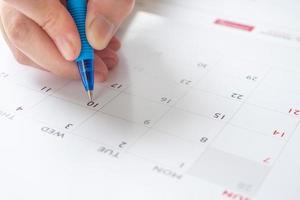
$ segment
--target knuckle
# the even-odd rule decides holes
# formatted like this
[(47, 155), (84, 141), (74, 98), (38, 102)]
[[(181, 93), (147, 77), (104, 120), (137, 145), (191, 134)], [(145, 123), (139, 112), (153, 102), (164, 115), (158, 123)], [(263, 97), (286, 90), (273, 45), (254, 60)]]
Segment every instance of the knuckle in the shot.
[(49, 71), (50, 71), (54, 74), (60, 77), (71, 79), (76, 79), (74, 80), (80, 79), (79, 73), (78, 72), (73, 62), (70, 62), (64, 61), (63, 67), (59, 66), (60, 67), (55, 67), (55, 69), (52, 68), (51, 70), (49, 67)]
[(14, 51), (13, 54), (15, 58), (18, 63), (23, 65), (27, 65), (31, 62), (29, 62), (29, 58), (24, 55), (24, 54), (19, 51)]
[(52, 7), (49, 7), (49, 8), (42, 18), (40, 22), (39, 23), (41, 27), (45, 30), (50, 30), (55, 28), (60, 23), (65, 21), (64, 17), (61, 12), (57, 12), (56, 10), (52, 9)]
[(17, 46), (21, 45), (28, 37), (30, 33), (30, 29), (28, 24), (26, 20), (23, 16), (19, 15), (19, 16), (14, 17), (11, 23), (10, 22), (7, 28), (7, 34), (11, 41), (13, 43)]

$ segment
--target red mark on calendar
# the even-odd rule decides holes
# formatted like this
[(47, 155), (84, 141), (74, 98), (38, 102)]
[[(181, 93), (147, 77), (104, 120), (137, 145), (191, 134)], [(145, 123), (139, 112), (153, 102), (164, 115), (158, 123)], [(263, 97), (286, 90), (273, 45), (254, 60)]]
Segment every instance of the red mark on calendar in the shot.
[(255, 27), (250, 25), (247, 25), (231, 21), (221, 19), (217, 19), (214, 23), (218, 25), (220, 25), (228, 27), (242, 30), (250, 32), (254, 30)]
[(276, 130), (273, 132), (273, 136), (275, 136), (283, 138), (285, 136), (285, 132), (281, 132), (281, 131)]
[(234, 200), (250, 200), (249, 198), (242, 195), (228, 190), (224, 190), (222, 194), (223, 197), (227, 199)]
[(300, 115), (300, 110), (298, 109), (293, 109), (292, 107), (289, 111), (289, 113), (296, 116)]

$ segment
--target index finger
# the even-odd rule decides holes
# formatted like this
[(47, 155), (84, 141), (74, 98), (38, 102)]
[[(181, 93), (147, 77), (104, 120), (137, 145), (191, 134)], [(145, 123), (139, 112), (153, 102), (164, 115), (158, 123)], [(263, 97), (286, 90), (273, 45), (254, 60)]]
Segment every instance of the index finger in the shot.
[(65, 59), (69, 60), (73, 60), (79, 55), (81, 47), (80, 38), (74, 21), (69, 13), (63, 4), (58, 0), (2, 0), (15, 8), (42, 27), (47, 33), (55, 43), (58, 48)]

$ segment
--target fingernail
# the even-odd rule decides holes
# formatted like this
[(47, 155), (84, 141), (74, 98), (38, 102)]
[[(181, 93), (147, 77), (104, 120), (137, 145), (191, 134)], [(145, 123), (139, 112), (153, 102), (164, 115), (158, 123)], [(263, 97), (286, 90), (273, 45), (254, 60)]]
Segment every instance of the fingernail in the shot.
[(71, 36), (60, 36), (55, 38), (55, 42), (60, 52), (65, 59), (70, 61), (74, 60), (76, 55), (75, 54), (75, 48), (72, 42), (72, 40)]
[(103, 73), (96, 72), (95, 75), (95, 81), (98, 82), (104, 82), (106, 79), (107, 78), (106, 75), (102, 74)]
[(112, 37), (114, 33), (115, 27), (113, 23), (112, 23), (106, 18), (102, 15), (96, 15), (89, 25), (88, 28), (89, 29), (87, 33), (90, 42), (96, 49), (100, 50), (105, 49)]

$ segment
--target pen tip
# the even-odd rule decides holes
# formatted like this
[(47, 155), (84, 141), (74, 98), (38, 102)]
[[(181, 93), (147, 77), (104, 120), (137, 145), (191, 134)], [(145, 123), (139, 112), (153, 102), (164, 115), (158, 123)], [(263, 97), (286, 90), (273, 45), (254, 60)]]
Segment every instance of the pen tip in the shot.
[(90, 101), (93, 101), (93, 93), (90, 89), (89, 91), (87, 91), (88, 96)]

